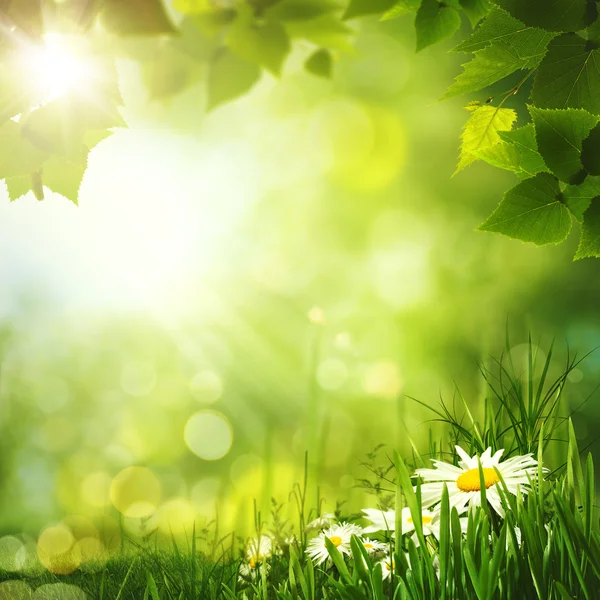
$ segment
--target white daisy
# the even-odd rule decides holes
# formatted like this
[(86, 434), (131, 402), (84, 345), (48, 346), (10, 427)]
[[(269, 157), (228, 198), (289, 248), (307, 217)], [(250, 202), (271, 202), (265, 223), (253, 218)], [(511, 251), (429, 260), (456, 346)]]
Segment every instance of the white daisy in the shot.
[(386, 555), (379, 563), (382, 569), (382, 577), (384, 581), (391, 577), (393, 571), (395, 567), (394, 561), (392, 557)]
[(273, 540), (268, 535), (261, 535), (260, 538), (253, 538), (248, 541), (245, 552), (245, 560), (240, 563), (239, 570), (240, 579), (245, 579), (256, 580), (261, 568), (268, 572), (269, 566), (266, 560), (273, 553)]
[[(422, 528), (424, 536), (434, 534), (436, 538), (439, 538), (439, 513), (424, 509), (421, 515)], [(415, 530), (414, 522), (410, 510), (407, 506), (402, 509), (402, 534), (406, 534)]]
[(307, 524), (305, 528), (306, 532), (325, 529), (332, 526), (336, 521), (336, 517), (334, 513), (325, 513), (313, 521), (312, 521)]
[(363, 532), (360, 527), (349, 523), (340, 523), (333, 526), (322, 532), (317, 536), (309, 541), (306, 552), (316, 566), (322, 563), (330, 557), (326, 546), (325, 538), (329, 539), (338, 550), (343, 554), (350, 554), (351, 549), (350, 544), (352, 535), (359, 535)]
[(469, 506), (479, 506), (481, 497), (480, 474), (477, 460), (481, 462), (486, 490), (486, 497), (489, 503), (500, 516), (505, 517), (497, 484), (500, 480), (494, 468), (501, 474), (509, 492), (515, 495), (520, 491), (525, 495), (529, 490), (529, 481), (537, 477), (537, 462), (530, 454), (514, 457), (502, 462), (500, 460), (504, 450), (499, 450), (493, 456), (489, 447), (479, 458), (476, 453), (472, 458), (460, 447), (456, 445), (456, 451), (460, 458), (459, 467), (441, 461), (433, 460), (434, 469), (417, 469), (415, 473), (424, 480), (421, 489), (422, 505), (428, 507), (436, 505), (441, 501), (444, 483), (447, 485), (450, 507), (455, 506), (461, 515)]
[(363, 538), (362, 541), (363, 546), (367, 551), (369, 555), (385, 552), (389, 549), (389, 544), (375, 540), (367, 538)]
[(268, 574), (270, 567), (267, 562), (262, 562), (258, 563), (251, 561), (244, 561), (240, 563), (239, 570), (239, 580), (243, 582), (248, 580), (255, 581), (259, 576), (262, 569)]
[(266, 558), (272, 555), (273, 551), (273, 541), (271, 537), (263, 534), (258, 538), (252, 538), (247, 542), (245, 554), (249, 564), (253, 562), (256, 563), (261, 563)]
[(395, 526), (395, 510), (391, 509), (384, 511), (377, 509), (366, 508), (361, 511), (366, 516), (364, 517), (372, 523), (363, 529), (363, 533), (369, 533), (381, 531), (389, 531), (394, 532)]
[[(390, 578), (395, 568), (395, 562), (392, 556), (387, 555), (377, 564), (380, 564), (382, 569), (382, 576), (383, 580)], [(404, 554), (408, 564), (409, 569), (410, 567), (410, 559), (409, 554), (405, 552)]]

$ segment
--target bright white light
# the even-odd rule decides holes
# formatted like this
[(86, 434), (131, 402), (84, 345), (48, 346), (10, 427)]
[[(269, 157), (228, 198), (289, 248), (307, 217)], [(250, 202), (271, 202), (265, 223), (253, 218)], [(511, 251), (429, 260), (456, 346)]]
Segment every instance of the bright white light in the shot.
[(31, 48), (25, 55), (25, 68), (29, 72), (28, 76), (34, 89), (40, 94), (41, 98), (45, 102), (61, 97), (76, 89), (84, 89), (87, 81), (89, 81), (89, 66), (78, 55), (67, 37), (56, 34), (45, 34), (43, 46)]

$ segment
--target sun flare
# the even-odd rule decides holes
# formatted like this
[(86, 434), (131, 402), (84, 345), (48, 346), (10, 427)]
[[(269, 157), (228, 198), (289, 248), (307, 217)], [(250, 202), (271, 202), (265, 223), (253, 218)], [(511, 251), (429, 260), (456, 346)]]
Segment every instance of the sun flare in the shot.
[(90, 79), (90, 69), (84, 58), (80, 57), (79, 53), (68, 36), (57, 34), (45, 34), (42, 45), (31, 47), (24, 54), (24, 67), (28, 78), (37, 95), (45, 102), (64, 96), (73, 91), (83, 90)]

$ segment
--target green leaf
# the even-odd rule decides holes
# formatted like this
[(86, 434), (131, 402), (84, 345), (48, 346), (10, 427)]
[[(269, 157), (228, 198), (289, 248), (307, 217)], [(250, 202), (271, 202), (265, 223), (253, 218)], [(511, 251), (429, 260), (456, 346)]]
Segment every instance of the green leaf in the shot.
[(539, 67), (534, 83), (531, 96), (535, 105), (541, 108), (582, 108), (594, 114), (600, 114), (600, 49), (575, 33), (569, 33), (560, 36), (552, 41), (549, 45), (547, 54)]
[(331, 78), (332, 72), (333, 61), (331, 53), (325, 49), (319, 49), (309, 56), (304, 65), (306, 70), (314, 75), (325, 78)]
[(517, 154), (519, 168), (526, 174), (533, 175), (546, 170), (546, 166), (541, 156), (538, 151), (534, 125), (530, 123), (522, 127), (508, 131), (499, 132), (500, 137), (503, 141), (512, 146)]
[(77, 163), (71, 161), (63, 157), (57, 156), (53, 156), (44, 163), (42, 177), (44, 185), (54, 192), (58, 193), (70, 200), (75, 204), (78, 204), (78, 195), (80, 186), (87, 166), (85, 162)]
[(161, 99), (170, 97), (199, 82), (203, 72), (197, 61), (188, 54), (181, 51), (177, 45), (168, 40), (161, 40), (152, 56), (152, 60), (145, 61), (141, 66), (145, 85), (148, 90), (151, 99)]
[(28, 193), (32, 188), (32, 184), (31, 175), (25, 175), (8, 178), (5, 180), (10, 201), (14, 201)]
[(235, 20), (230, 29), (226, 39), (230, 49), (240, 57), (265, 68), (279, 77), (285, 59), (291, 50), (291, 44), (287, 32), (281, 23), (274, 21), (261, 22), (254, 20), (251, 13), (247, 14), (243, 13)]
[(475, 52), (475, 57), (469, 62), (463, 65), (463, 71), (446, 93), (444, 98), (477, 91), (489, 86), (518, 70), (535, 68), (543, 58), (546, 52), (546, 47), (554, 35), (539, 29), (531, 28), (526, 28), (510, 34), (503, 39), (495, 42)]
[(566, 187), (563, 191), (563, 195), (567, 206), (578, 221), (583, 221), (584, 214), (590, 205), (593, 199), (600, 197), (600, 177), (596, 177), (588, 176), (582, 184), (578, 185), (571, 185)]
[(124, 124), (115, 106), (100, 105), (100, 97), (91, 102), (65, 96), (57, 99), (34, 111), (23, 122), (22, 127), (23, 135), (37, 147), (49, 153), (56, 154), (67, 157), (77, 162), (84, 159), (89, 148), (86, 144), (86, 133), (90, 130), (101, 130)]
[(540, 245), (562, 242), (567, 236), (571, 227), (571, 217), (567, 208), (561, 200), (560, 188), (557, 178), (547, 173), (539, 173), (534, 177), (525, 180), (507, 192), (498, 207), (486, 221), (479, 227), (480, 230), (500, 233), (509, 237)]
[(527, 25), (541, 28), (551, 31), (578, 31), (595, 21), (596, 14), (595, 1), (583, 0), (493, 0), (500, 6)]
[(510, 130), (516, 118), (516, 113), (513, 109), (499, 108), (488, 105), (479, 106), (474, 104), (465, 108), (472, 113), (466, 124), (462, 135), (461, 152), (458, 165), (455, 173), (460, 171), (477, 159), (474, 153), (487, 149), (501, 142), (499, 132)]
[(441, 3), (436, 0), (423, 0), (416, 14), (415, 23), (417, 42), (417, 52), (429, 46), (452, 36), (459, 29), (461, 21), (459, 13), (450, 1), (446, 3)]
[(24, 136), (21, 126), (16, 122), (9, 120), (0, 127), (0, 179), (11, 178), (17, 176), (25, 176), (29, 177), (31, 173), (39, 169), (48, 155), (48, 153), (32, 144), (30, 140)]
[(405, 15), (409, 13), (412, 13), (418, 10), (421, 4), (421, 0), (398, 0), (395, 5), (382, 16), (382, 20), (389, 20), (397, 18)]
[(521, 22), (497, 7), (493, 7), (488, 15), (469, 37), (454, 48), (453, 51), (469, 53), (479, 50), (493, 43), (497, 42), (510, 40), (514, 34), (519, 34), (530, 29)]
[(306, 40), (318, 46), (325, 48), (339, 50), (346, 52), (353, 52), (354, 48), (350, 40), (350, 35), (354, 32), (348, 25), (340, 21), (337, 16), (331, 14), (327, 14), (320, 17), (311, 19), (291, 21), (285, 23), (286, 30), (291, 38), (297, 38)]
[(241, 58), (224, 48), (214, 57), (210, 64), (208, 80), (208, 106), (209, 110), (238, 97), (250, 90), (260, 78), (260, 68), (256, 65)]
[(583, 141), (598, 121), (597, 117), (584, 110), (578, 109), (559, 110), (555, 109), (540, 109), (530, 105), (529, 110), (535, 127), (538, 149), (550, 171), (565, 183), (576, 184), (581, 183), (586, 175), (581, 160), (581, 150)]
[(502, 143), (474, 152), (476, 157), (485, 161), (492, 165), (512, 172), (522, 179), (531, 177), (539, 172), (546, 171), (547, 167), (538, 151), (533, 124), (529, 123), (525, 126), (514, 130), (499, 133)]
[(474, 27), (483, 18), (487, 15), (490, 10), (491, 6), (488, 0), (460, 0), (460, 4), (471, 23)]
[(587, 138), (583, 140), (582, 144), (581, 161), (585, 169), (592, 175), (596, 176), (600, 175), (600, 122), (592, 129)]
[(331, 13), (335, 13), (339, 11), (339, 4), (334, 0), (281, 0), (269, 8), (266, 12), (267, 17), (280, 21), (287, 21), (308, 20), (318, 18)]
[(159, 593), (154, 579), (150, 571), (146, 571), (147, 579), (147, 588), (150, 594), (151, 600), (161, 600), (161, 597)]
[(350, 0), (350, 2), (343, 17), (345, 19), (349, 19), (371, 14), (375, 14), (384, 13), (393, 8), (397, 0)]
[(176, 31), (166, 11), (161, 0), (104, 0), (101, 15), (103, 26), (112, 33), (120, 35), (150, 35), (171, 34)]
[(589, 207), (585, 213), (583, 219), (580, 242), (575, 256), (575, 260), (588, 257), (600, 257), (600, 198), (596, 197), (592, 201)]

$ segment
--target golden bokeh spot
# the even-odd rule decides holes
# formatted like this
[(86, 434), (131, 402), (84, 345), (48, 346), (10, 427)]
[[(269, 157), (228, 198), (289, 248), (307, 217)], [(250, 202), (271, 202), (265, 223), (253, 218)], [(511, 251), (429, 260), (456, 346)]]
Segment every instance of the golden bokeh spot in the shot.
[(69, 528), (62, 524), (51, 526), (42, 531), (38, 539), (37, 548), (38, 557), (42, 565), (49, 571), (57, 575), (67, 575), (75, 571), (81, 565), (81, 557), (80, 552), (75, 543), (75, 539)]
[(114, 477), (110, 489), (110, 498), (113, 504), (123, 515), (131, 517), (143, 517), (151, 514), (160, 501), (161, 493), (161, 488), (159, 480), (153, 472), (146, 468), (134, 466), (125, 468)]
[(102, 508), (110, 504), (110, 497), (111, 477), (105, 472), (100, 471), (91, 473), (84, 478), (81, 484), (81, 496), (84, 501), (91, 506), (97, 508)]
[(394, 362), (385, 360), (370, 364), (365, 371), (363, 378), (363, 389), (368, 395), (387, 399), (394, 399), (398, 396), (402, 389), (404, 384), (398, 365)]
[(158, 528), (165, 533), (174, 535), (189, 534), (193, 531), (196, 514), (192, 504), (187, 500), (183, 498), (173, 498), (161, 505), (158, 511)]
[(329, 537), (329, 539), (332, 543), (334, 546), (339, 547), (342, 543), (343, 541), (341, 537), (337, 536), (334, 535), (334, 536)]
[(30, 600), (33, 596), (33, 590), (28, 584), (20, 580), (9, 580), (0, 583), (0, 600)]
[[(480, 481), (480, 472), (478, 468), (471, 469), (461, 474), (456, 481), (457, 487), (462, 491), (466, 492), (479, 491), (481, 490)], [(495, 470), (491, 468), (482, 468), (486, 490), (500, 481)]]
[(184, 440), (189, 449), (198, 457), (205, 460), (216, 460), (220, 459), (228, 453), (231, 447), (233, 440), (233, 431), (227, 418), (220, 412), (209, 410), (204, 410), (196, 413), (189, 418), (184, 431)]
[(62, 524), (70, 531), (76, 541), (88, 537), (98, 538), (98, 532), (92, 521), (87, 517), (79, 515), (69, 515), (62, 520)]
[(12, 572), (21, 570), (26, 560), (26, 550), (24, 545), (21, 540), (14, 536), (5, 536), (0, 539), (0, 571)]
[(97, 568), (101, 568), (108, 558), (108, 554), (104, 546), (100, 540), (95, 537), (86, 537), (77, 541), (75, 545), (75, 551), (80, 554), (82, 569), (89, 571)]

